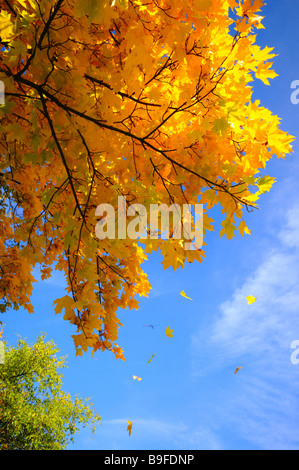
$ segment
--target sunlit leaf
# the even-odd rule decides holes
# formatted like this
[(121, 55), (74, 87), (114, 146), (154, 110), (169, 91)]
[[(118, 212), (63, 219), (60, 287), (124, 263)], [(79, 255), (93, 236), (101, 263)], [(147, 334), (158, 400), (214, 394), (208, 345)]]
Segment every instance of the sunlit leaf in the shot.
[(127, 430), (129, 434), (129, 437), (131, 435), (132, 427), (132, 422), (128, 420), (127, 419), (128, 427), (127, 425)]
[(186, 298), (187, 299), (192, 300), (194, 299), (192, 299), (186, 295), (185, 291), (183, 289), (180, 293), (180, 295)]
[(171, 328), (168, 326), (165, 331), (167, 337), (173, 337), (173, 329), (169, 329)]
[(249, 296), (247, 296), (246, 299), (247, 300), (249, 305), (250, 305), (256, 302), (257, 299), (258, 298), (251, 295)]

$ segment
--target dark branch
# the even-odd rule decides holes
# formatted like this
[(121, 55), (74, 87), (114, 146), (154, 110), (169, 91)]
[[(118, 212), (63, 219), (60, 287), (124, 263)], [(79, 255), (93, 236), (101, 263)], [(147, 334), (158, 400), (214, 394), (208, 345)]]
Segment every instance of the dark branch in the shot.
[(14, 15), (16, 18), (17, 16), (17, 14), (13, 7), (11, 6), (8, 0), (4, 0), (5, 3), (9, 9)]
[(55, 143), (60, 155), (64, 166), (66, 170), (67, 174), (71, 187), (75, 201), (77, 207), (84, 222), (85, 219), (81, 209), (81, 208), (74, 186), (72, 176), (69, 168), (68, 167), (64, 154), (56, 134), (50, 115), (49, 115), (45, 100), (43, 95), (41, 91), (40, 96), (43, 107), (44, 113), (50, 127), (53, 139), (54, 139)]

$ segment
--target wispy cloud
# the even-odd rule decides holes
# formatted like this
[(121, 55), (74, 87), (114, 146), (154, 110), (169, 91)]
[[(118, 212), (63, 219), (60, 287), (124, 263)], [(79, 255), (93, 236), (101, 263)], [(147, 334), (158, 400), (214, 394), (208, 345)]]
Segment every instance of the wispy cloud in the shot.
[[(206, 330), (192, 337), (193, 363), (193, 372), (199, 376), (209, 375), (212, 371), (244, 366), (236, 388), (232, 391), (230, 387), (224, 393), (225, 409), (218, 410), (223, 422), (231, 423), (245, 439), (262, 448), (299, 449), (298, 415), (299, 407), (298, 393), (299, 383), (299, 366), (292, 365), (290, 359), (291, 353), (290, 344), (299, 337), (299, 203), (287, 212), (285, 223), (254, 272), (235, 291), (230, 299), (220, 305), (219, 311), (215, 316), (208, 335)], [(246, 298), (249, 294), (259, 297), (254, 304), (248, 306)], [(211, 359), (208, 363), (203, 361), (209, 351)]]
[[(103, 448), (112, 450), (117, 449), (127, 448), (128, 444), (128, 438), (134, 449), (159, 449), (159, 443), (163, 442), (163, 446), (167, 445), (167, 449), (179, 449), (183, 450), (202, 449), (209, 449), (216, 450), (222, 448), (219, 439), (213, 431), (203, 426), (198, 426), (194, 428), (181, 421), (173, 422), (164, 421), (159, 419), (130, 418), (133, 424), (132, 433), (129, 439), (126, 432), (127, 422), (127, 418), (122, 418), (106, 420), (102, 419), (102, 425), (97, 432), (94, 440), (99, 443), (99, 446), (104, 446)], [(88, 441), (92, 442), (90, 438), (84, 442)]]

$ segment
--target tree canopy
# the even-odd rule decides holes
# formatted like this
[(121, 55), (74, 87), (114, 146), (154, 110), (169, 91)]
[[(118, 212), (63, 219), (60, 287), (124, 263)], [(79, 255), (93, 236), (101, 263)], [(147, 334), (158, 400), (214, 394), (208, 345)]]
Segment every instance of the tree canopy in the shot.
[(19, 340), (15, 347), (6, 345), (5, 362), (0, 365), (0, 450), (64, 450), (70, 441), (74, 442), (74, 436), (81, 426), (85, 427), (89, 425), (94, 429), (96, 424), (100, 424), (100, 418), (86, 399), (85, 403), (78, 395), (72, 400), (71, 396), (62, 390), (62, 376), (60, 369), (66, 367), (66, 358), (57, 358), (58, 349), (52, 341), (45, 342), (45, 336), (41, 335), (33, 345), (28, 344), (25, 340)]
[(4, 0), (0, 14), (1, 57), (0, 78), (5, 84), (5, 104), (0, 106), (0, 173), (1, 195), (0, 218), (0, 287), (1, 311), (22, 306), (32, 313), (31, 294), (34, 281), (33, 268), (40, 266), (43, 280), (50, 276), (53, 266), (64, 273), (68, 284), (68, 293), (55, 301), (55, 313), (64, 312), (64, 318), (78, 328), (73, 337), (77, 353), (109, 349), (119, 358), (124, 359), (123, 351), (117, 343), (120, 324), (117, 309), (138, 308), (138, 296), (147, 296), (151, 285), (141, 265), (152, 251), (161, 250), (164, 268), (182, 268), (186, 262), (202, 261), (205, 255), (204, 248), (185, 251), (182, 239), (149, 238), (134, 240), (127, 237), (99, 240), (95, 235), (96, 207), (107, 202), (117, 208), (118, 197), (125, 197), (127, 204), (140, 203), (147, 208), (153, 203), (204, 205), (203, 226), (204, 234), (214, 226), (208, 210), (219, 205), (223, 214), (221, 234), (231, 238), (237, 233), (251, 233), (244, 219), (244, 211), (257, 208), (259, 197), (272, 186), (275, 178), (261, 173), (273, 155), (282, 158), (291, 151), (292, 137), (280, 129), (280, 119), (252, 98), (252, 82), (258, 78), (267, 86), (276, 75), (272, 68), (273, 48), (260, 48), (256, 42), (258, 29), (263, 28), (261, 14), (262, 0), (102, 0)]

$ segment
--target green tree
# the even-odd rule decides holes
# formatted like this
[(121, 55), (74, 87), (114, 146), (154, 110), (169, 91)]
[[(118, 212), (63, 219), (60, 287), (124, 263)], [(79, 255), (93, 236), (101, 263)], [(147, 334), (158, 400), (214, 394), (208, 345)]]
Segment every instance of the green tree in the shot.
[(90, 426), (94, 432), (96, 424), (100, 424), (100, 416), (95, 412), (91, 403), (88, 404), (88, 399), (84, 401), (77, 395), (74, 400), (62, 390), (62, 375), (58, 370), (66, 366), (66, 357), (57, 358), (56, 354), (59, 350), (53, 342), (45, 342), (45, 335), (40, 335), (34, 345), (30, 345), (24, 340), (19, 340), (15, 347), (5, 345), (5, 362), (0, 367), (0, 450), (64, 450), (69, 442), (74, 442), (74, 434), (82, 427)]

